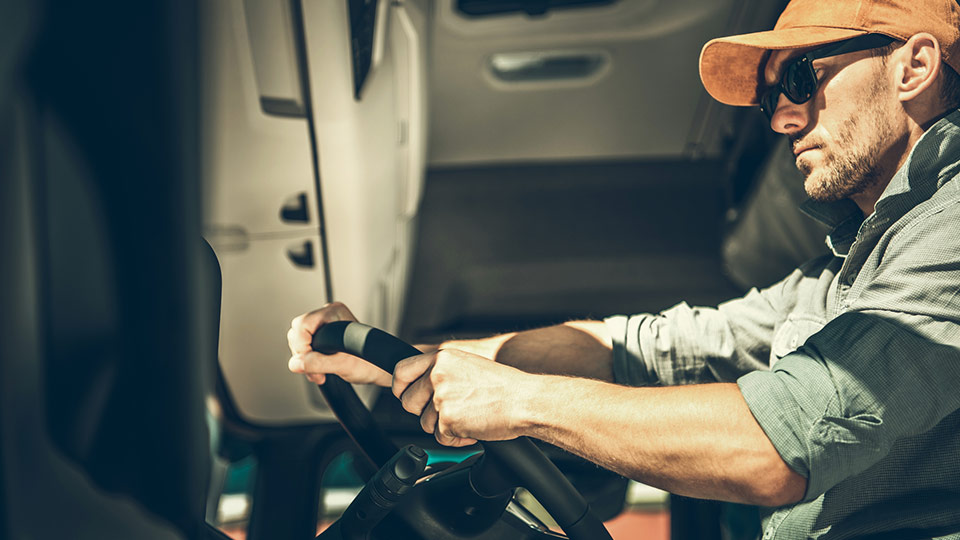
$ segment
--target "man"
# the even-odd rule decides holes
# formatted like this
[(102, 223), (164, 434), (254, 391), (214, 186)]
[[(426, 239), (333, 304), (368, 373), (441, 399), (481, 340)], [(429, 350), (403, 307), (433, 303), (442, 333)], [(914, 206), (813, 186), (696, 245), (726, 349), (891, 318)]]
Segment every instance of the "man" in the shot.
[(713, 40), (703, 48), (699, 67), (705, 87), (717, 100), (734, 105), (761, 105), (774, 130), (790, 137), (809, 197), (808, 213), (835, 226), (827, 240), (833, 254), (807, 263), (778, 284), (710, 309), (679, 305), (658, 315), (615, 316), (603, 322), (579, 322), (481, 340), (447, 342), (400, 363), (392, 376), (350, 356), (309, 353), (311, 334), (324, 322), (354, 318), (344, 305), (334, 304), (296, 318), (287, 337), (293, 352), (289, 368), (319, 383), (326, 373), (336, 373), (351, 381), (386, 385), (442, 444), (457, 445), (529, 435), (564, 448), (632, 478), (683, 495), (764, 505), (764, 538), (960, 538), (960, 124), (957, 71), (960, 67), (960, 8), (954, 0), (792, 0), (772, 31)]

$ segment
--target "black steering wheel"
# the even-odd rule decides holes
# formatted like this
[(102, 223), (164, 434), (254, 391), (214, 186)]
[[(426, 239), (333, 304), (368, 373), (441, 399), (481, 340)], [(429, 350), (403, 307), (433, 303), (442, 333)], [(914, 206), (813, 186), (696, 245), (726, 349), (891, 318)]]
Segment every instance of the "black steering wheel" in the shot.
[[(481, 441), (484, 456), (474, 464), (470, 483), (479, 492), (491, 497), (513, 488), (522, 486), (532, 493), (557, 522), (570, 540), (602, 540), (611, 538), (603, 524), (591, 511), (587, 502), (552, 462), (526, 436), (507, 441)], [(422, 352), (386, 332), (355, 322), (339, 321), (325, 324), (313, 335), (312, 348), (320, 353), (346, 352), (365, 359), (391, 374), (399, 361)], [(379, 469), (397, 453), (398, 449), (377, 426), (370, 412), (361, 401), (350, 384), (335, 376), (328, 376), (326, 381), (320, 388), (335, 415), (371, 465)]]

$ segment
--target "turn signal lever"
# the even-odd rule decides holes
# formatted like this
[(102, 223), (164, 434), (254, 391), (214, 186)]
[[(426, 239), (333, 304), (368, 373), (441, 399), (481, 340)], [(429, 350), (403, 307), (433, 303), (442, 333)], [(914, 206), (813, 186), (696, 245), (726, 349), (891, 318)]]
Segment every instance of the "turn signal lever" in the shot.
[(368, 540), (371, 531), (390, 511), (413, 486), (422, 475), (427, 464), (428, 456), (424, 450), (414, 445), (407, 445), (395, 454), (374, 476), (363, 488), (338, 521), (316, 538), (320, 540)]

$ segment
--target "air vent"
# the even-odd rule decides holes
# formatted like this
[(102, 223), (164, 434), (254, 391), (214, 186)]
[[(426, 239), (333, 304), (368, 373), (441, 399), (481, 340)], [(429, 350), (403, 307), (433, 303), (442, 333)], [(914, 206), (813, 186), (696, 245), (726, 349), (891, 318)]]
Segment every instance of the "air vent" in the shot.
[(580, 8), (602, 6), (613, 4), (620, 0), (457, 0), (457, 8), (461, 13), (471, 17), (479, 17), (520, 12), (532, 16), (542, 16), (552, 10), (561, 9)]
[(608, 54), (600, 51), (548, 51), (546, 52), (524, 52), (498, 53), (491, 56), (489, 60), (489, 70), (496, 80), (505, 83), (532, 83), (536, 82), (586, 80), (596, 77), (608, 63)]

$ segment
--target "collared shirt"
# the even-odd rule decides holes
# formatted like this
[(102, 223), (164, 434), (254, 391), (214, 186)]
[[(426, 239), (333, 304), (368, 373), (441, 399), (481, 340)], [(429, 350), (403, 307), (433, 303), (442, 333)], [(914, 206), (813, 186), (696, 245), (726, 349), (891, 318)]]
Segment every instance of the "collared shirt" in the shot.
[(617, 382), (633, 385), (674, 385), (736, 380), (752, 413), (788, 466), (807, 479), (807, 490), (801, 503), (763, 510), (763, 539), (820, 539), (873, 538), (895, 540), (942, 538), (960, 539), (960, 111), (956, 111), (932, 126), (921, 138), (866, 220), (854, 203), (807, 203), (807, 212), (834, 227), (827, 240), (833, 253), (809, 262), (777, 284), (712, 308), (694, 308), (682, 303), (657, 315), (615, 316), (606, 320), (614, 336), (614, 372)]

